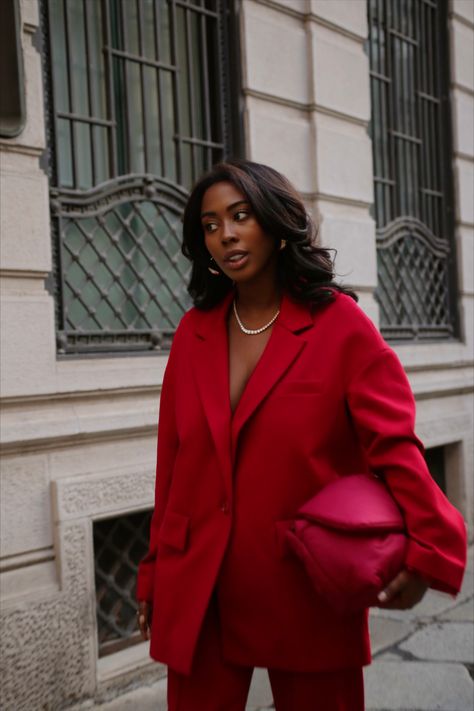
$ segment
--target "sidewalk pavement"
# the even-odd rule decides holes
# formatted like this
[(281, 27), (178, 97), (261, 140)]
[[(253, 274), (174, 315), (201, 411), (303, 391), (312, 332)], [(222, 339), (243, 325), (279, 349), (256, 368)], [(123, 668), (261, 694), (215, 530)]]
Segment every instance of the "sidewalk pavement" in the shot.
[[(474, 610), (473, 547), (469, 552), (469, 562), (461, 593), (455, 600), (444, 594), (429, 591), (416, 609), (405, 611), (372, 609), (370, 621), (373, 657), (373, 663), (365, 669), (366, 711), (474, 711), (474, 637)], [(103, 711), (166, 711), (166, 681), (162, 680), (154, 685), (137, 689), (107, 703), (93, 708)], [(266, 671), (258, 669), (254, 673), (247, 711), (261, 711), (274, 708)]]

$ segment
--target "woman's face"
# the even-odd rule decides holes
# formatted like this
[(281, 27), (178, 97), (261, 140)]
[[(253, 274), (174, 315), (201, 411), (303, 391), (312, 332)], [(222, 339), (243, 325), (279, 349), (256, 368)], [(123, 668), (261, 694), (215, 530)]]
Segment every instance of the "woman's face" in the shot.
[(221, 270), (236, 283), (255, 279), (272, 269), (276, 275), (276, 265), (278, 248), (274, 239), (263, 231), (252, 211), (251, 206), (242, 192), (229, 182), (218, 182), (208, 188), (203, 197), (201, 208), (201, 219), (205, 240), (205, 246)]

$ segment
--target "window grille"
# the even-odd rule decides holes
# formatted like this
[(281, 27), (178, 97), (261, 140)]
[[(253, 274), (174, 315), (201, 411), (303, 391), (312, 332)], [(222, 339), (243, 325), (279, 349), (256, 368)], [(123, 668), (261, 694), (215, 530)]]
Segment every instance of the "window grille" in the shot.
[(99, 650), (99, 656), (104, 656), (141, 641), (137, 626), (136, 617), (135, 587), (138, 564), (148, 549), (148, 535), (152, 511), (146, 511), (108, 519), (95, 521), (93, 525), (93, 533), (95, 568), (96, 608)]
[(90, 352), (167, 348), (178, 321), (189, 305), (186, 287), (190, 265), (181, 253), (181, 216), (188, 190), (196, 178), (213, 164), (228, 155), (239, 153), (240, 120), (238, 115), (237, 34), (232, 2), (219, 0), (43, 0), (45, 90), (48, 109), (48, 136), (51, 209), (55, 261), (54, 280), (59, 353)]
[(442, 339), (456, 336), (455, 282), (455, 262), (453, 248), (453, 211), (450, 126), (448, 96), (449, 92), (447, 0), (368, 0), (372, 112), (371, 130), (373, 147), (375, 215), (377, 229), (378, 285), (376, 295), (379, 302), (381, 329), (385, 337), (392, 339)]

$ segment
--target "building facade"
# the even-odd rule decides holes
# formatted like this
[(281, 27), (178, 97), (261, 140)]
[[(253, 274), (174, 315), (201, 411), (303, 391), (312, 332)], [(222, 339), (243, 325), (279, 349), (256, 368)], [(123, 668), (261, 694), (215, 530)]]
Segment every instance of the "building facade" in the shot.
[(1, 521), (2, 709), (62, 709), (115, 696), (126, 688), (166, 675), (165, 669), (148, 659), (147, 646), (137, 639), (133, 598), (135, 567), (144, 550), (153, 495), (157, 413), (162, 377), (173, 332), (189, 303), (185, 287), (189, 268), (179, 249), (180, 215), (191, 183), (202, 171), (225, 156), (243, 156), (272, 165), (290, 178), (320, 225), (320, 243), (336, 249), (338, 279), (358, 292), (361, 304), (402, 359), (417, 399), (417, 432), (426, 446), (431, 472), (472, 528), (473, 517), (474, 131), (474, 0), (58, 0), (7, 0), (1, 38), (6, 54), (0, 72), (9, 94), (0, 111), (2, 348)]

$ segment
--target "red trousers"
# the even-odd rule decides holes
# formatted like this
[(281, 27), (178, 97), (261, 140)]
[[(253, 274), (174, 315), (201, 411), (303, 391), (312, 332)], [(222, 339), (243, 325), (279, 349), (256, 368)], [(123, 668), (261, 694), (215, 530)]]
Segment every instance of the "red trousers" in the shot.
[[(253, 668), (234, 665), (224, 661), (221, 655), (219, 621), (216, 601), (213, 599), (205, 618), (196, 649), (192, 671), (189, 676), (180, 674), (168, 668), (168, 711), (245, 711), (246, 703), (252, 676)], [(276, 711), (364, 711), (364, 696), (362, 667), (321, 673), (299, 673), (268, 669)]]

